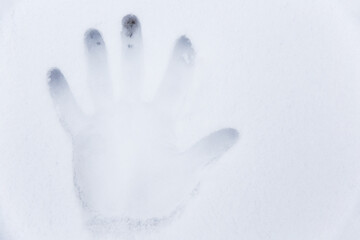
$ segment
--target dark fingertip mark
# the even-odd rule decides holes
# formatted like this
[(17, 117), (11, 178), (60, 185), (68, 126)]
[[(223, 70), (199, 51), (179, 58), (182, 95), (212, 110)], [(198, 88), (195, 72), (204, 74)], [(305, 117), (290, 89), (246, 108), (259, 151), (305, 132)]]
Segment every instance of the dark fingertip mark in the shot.
[(176, 43), (177, 46), (181, 47), (192, 48), (192, 44), (190, 39), (185, 35), (183, 35), (179, 37)]
[(187, 37), (188, 36), (183, 35), (176, 40), (174, 51), (175, 49), (175, 54), (176, 58), (179, 58), (187, 64), (189, 64), (193, 62), (195, 55), (195, 51), (193, 48), (191, 40)]
[(127, 14), (129, 15), (124, 16), (122, 20), (122, 24), (123, 30), (122, 30), (124, 35), (130, 38), (132, 38), (134, 33), (136, 33), (140, 27), (140, 23), (138, 19), (135, 15), (131, 14)]
[(64, 77), (60, 70), (57, 68), (53, 68), (49, 70), (47, 75), (48, 77), (49, 82), (47, 83), (50, 85), (55, 85), (59, 83)]
[(90, 51), (94, 48), (99, 46), (103, 46), (104, 44), (104, 42), (100, 32), (98, 30), (94, 29), (90, 29), (88, 30), (87, 30), (84, 36), (85, 45), (86, 45), (89, 51)]
[(62, 92), (63, 90), (68, 88), (68, 85), (66, 81), (64, 76), (58, 68), (54, 68), (49, 70), (47, 75), (48, 77), (48, 83), (52, 96), (55, 96)]

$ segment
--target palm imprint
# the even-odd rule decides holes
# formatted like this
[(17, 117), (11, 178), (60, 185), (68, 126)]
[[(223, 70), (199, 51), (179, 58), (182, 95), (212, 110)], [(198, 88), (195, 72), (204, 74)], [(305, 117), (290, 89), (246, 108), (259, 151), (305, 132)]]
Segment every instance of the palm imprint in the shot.
[(191, 81), (195, 54), (191, 41), (183, 35), (177, 40), (164, 78), (154, 99), (149, 103), (142, 102), (140, 96), (142, 83), (141, 78), (142, 60), (142, 42), (140, 21), (133, 15), (126, 15), (122, 21), (121, 41), (123, 65), (124, 96), (118, 101), (113, 100), (111, 82), (108, 71), (106, 46), (100, 31), (90, 28), (85, 34), (84, 40), (87, 54), (88, 68), (88, 82), (96, 112), (90, 116), (83, 113), (76, 103), (65, 78), (61, 71), (55, 68), (48, 71), (48, 82), (50, 93), (58, 113), (60, 121), (72, 140), (73, 152), (74, 184), (88, 224), (124, 223), (133, 226), (151, 226), (170, 219), (186, 203), (199, 181), (199, 175), (206, 165), (218, 159), (235, 144), (238, 138), (238, 132), (231, 128), (220, 129), (203, 138), (187, 151), (179, 151), (176, 146), (176, 137), (174, 133), (177, 106), (182, 101)]

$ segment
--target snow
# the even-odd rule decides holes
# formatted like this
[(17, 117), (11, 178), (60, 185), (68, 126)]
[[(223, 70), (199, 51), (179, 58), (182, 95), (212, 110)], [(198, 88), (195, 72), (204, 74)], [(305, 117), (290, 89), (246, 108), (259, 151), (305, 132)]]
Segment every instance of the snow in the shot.
[[(72, 147), (70, 139), (60, 124), (48, 90), (46, 74), (51, 67), (58, 67), (63, 72), (80, 107), (88, 114), (96, 111), (86, 82), (87, 72), (83, 35), (88, 28), (100, 29), (107, 46), (110, 74), (113, 80), (115, 96), (120, 99), (125, 84), (114, 80), (122, 77), (120, 34), (122, 17), (130, 13), (136, 14), (141, 22), (144, 49), (145, 99), (153, 98), (167, 67), (175, 40), (184, 33), (190, 38), (196, 52), (194, 80), (179, 113), (176, 133), (180, 148), (185, 149), (210, 132), (223, 127), (234, 127), (240, 132), (240, 140), (216, 163), (203, 172), (197, 194), (188, 203), (179, 217), (159, 228), (141, 231), (126, 231), (116, 236), (120, 239), (262, 239), (359, 239), (359, 212), (360, 134), (360, 98), (358, 94), (360, 87), (360, 33), (359, 4), (354, 1), (320, 0), (316, 1), (252, 0), (203, 1), (199, 0), (166, 1), (162, 0), (107, 1), (23, 0), (12, 6), (5, 0), (0, 15), (0, 239), (28, 240), (35, 239), (93, 239), (93, 235), (85, 226), (73, 185)], [(105, 234), (98, 239), (113, 239)]]

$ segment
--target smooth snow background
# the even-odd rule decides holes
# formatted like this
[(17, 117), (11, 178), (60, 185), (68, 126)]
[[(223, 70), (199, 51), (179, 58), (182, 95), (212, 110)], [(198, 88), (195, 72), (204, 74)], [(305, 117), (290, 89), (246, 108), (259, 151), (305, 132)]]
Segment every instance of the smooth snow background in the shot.
[[(145, 94), (148, 99), (152, 96), (165, 70), (175, 39), (185, 33), (191, 38), (197, 53), (195, 81), (180, 115), (178, 133), (181, 138), (180, 146), (186, 147), (210, 131), (225, 126), (237, 127), (241, 134), (241, 139), (233, 149), (204, 175), (199, 194), (187, 207), (180, 219), (157, 231), (138, 233), (138, 239), (357, 239), (360, 235), (356, 230), (359, 226), (360, 120), (360, 67), (360, 18), (356, 16), (360, 11), (360, 5), (352, 1), (301, 1), (293, 2), (278, 0), (189, 1), (114, 1), (21, 1), (15, 8), (2, 17), (0, 28), (0, 208), (3, 227), (12, 239), (90, 239), (82, 225), (81, 215), (72, 186), (71, 143), (59, 124), (47, 89), (46, 72), (51, 67), (56, 66), (62, 69), (80, 105), (88, 112), (93, 111), (86, 85), (86, 64), (84, 56), (83, 33), (90, 27), (99, 28), (107, 45), (112, 76), (116, 79), (121, 75), (120, 52), (120, 20), (126, 13), (136, 13), (142, 23), (147, 79)], [(121, 82), (114, 91), (117, 95), (121, 90)]]
[(8, 11), (9, 8), (11, 8), (15, 1), (9, 0), (2, 0), (1, 2), (0, 15), (0, 19), (4, 13), (4, 12)]

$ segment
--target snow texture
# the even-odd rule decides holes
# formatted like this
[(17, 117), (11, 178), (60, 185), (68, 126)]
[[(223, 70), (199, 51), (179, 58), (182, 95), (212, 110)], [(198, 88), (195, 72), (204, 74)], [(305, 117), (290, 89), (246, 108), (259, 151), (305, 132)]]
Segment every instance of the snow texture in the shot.
[[(172, 113), (175, 107), (171, 105), (181, 100), (191, 77), (193, 62), (187, 60), (193, 58), (194, 52), (190, 40), (183, 36), (176, 42), (175, 47), (159, 97), (153, 102), (145, 103), (131, 95), (132, 101), (115, 101), (111, 95), (105, 45), (99, 30), (91, 29), (85, 32), (85, 42), (89, 66), (89, 85), (96, 108), (96, 112), (90, 116), (85, 116), (78, 106), (72, 94), (66, 79), (59, 69), (51, 69), (48, 74), (50, 93), (64, 129), (68, 132), (72, 140), (74, 182), (79, 200), (86, 216), (84, 220), (91, 230), (105, 232), (104, 228), (112, 228), (116, 230), (126, 227), (139, 230), (145, 228), (156, 227), (160, 224), (172, 220), (184, 206), (186, 201), (198, 184), (197, 176), (202, 168), (218, 159), (238, 141), (238, 130), (228, 128), (219, 130), (204, 138), (188, 150), (180, 152), (176, 147), (174, 128), (176, 120)], [(140, 52), (133, 52), (139, 44), (129, 44), (128, 41), (141, 42), (141, 37), (138, 18), (133, 15), (128, 15), (123, 18), (123, 39), (129, 47), (126, 54), (134, 56)], [(137, 61), (125, 65), (131, 70), (138, 71)], [(122, 81), (135, 81), (133, 72), (129, 72), (130, 78)], [(130, 89), (125, 91), (134, 93), (141, 89)], [(135, 38), (130, 40), (125, 38)]]
[(115, 1), (24, 0), (15, 2), (1, 1), (0, 28), (0, 240), (90, 239), (247, 239), (251, 240), (282, 239), (359, 239), (360, 209), (359, 189), (360, 183), (360, 81), (360, 4), (352, 0), (285, 1), (247, 0), (206, 1), (194, 0), (171, 1), (153, 0)]

